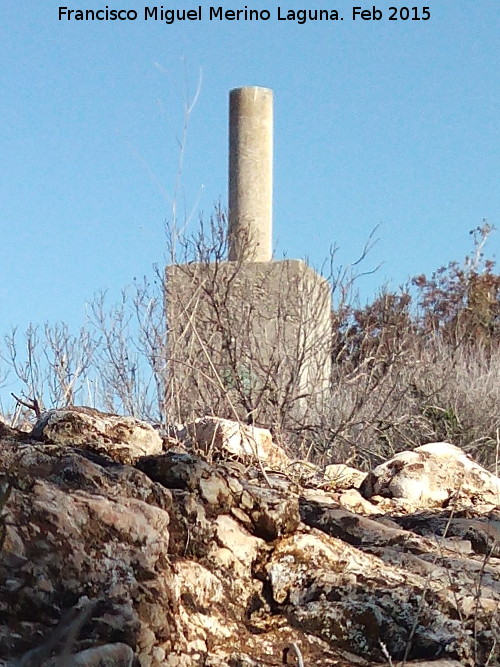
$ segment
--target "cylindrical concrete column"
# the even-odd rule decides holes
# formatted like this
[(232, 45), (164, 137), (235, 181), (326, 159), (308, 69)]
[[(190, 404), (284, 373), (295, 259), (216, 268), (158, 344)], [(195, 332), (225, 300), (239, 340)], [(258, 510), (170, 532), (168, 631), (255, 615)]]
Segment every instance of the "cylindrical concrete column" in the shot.
[(252, 86), (230, 90), (229, 131), (229, 260), (260, 261), (270, 261), (272, 257), (272, 184), (273, 150), (273, 93), (270, 89)]

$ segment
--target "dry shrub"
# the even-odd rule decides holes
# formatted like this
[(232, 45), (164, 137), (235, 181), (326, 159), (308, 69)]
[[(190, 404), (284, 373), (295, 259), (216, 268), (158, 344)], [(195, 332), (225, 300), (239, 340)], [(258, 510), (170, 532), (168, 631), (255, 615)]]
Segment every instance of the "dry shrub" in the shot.
[[(496, 465), (500, 425), (500, 277), (494, 273), (494, 262), (484, 259), (483, 247), (492, 229), (487, 223), (473, 231), (473, 254), (438, 270), (429, 278), (418, 276), (412, 286), (395, 293), (384, 290), (366, 307), (355, 306), (354, 273), (335, 269), (332, 252), (329, 274), (318, 292), (307, 280), (297, 281), (284, 263), (275, 298), (279, 315), (271, 326), (253, 300), (242, 295), (246, 272), (244, 262), (227, 262), (226, 216), (219, 206), (209, 223), (189, 238), (176, 231), (170, 235), (167, 254), (178, 266), (174, 272), (157, 270), (155, 279), (135, 283), (117, 306), (108, 307), (102, 294), (94, 300), (89, 321), (76, 337), (63, 325), (40, 330), (31, 326), (24, 339), (24, 356), (16, 334), (7, 337), (2, 356), (22, 388), (21, 394), (37, 405), (66, 405), (77, 401), (110, 411), (124, 412), (165, 425), (209, 413), (266, 426), (299, 457), (322, 463), (344, 461), (367, 469), (397, 452), (434, 440), (449, 440), (493, 469)], [(176, 271), (190, 282), (190, 294), (175, 288)], [(329, 289), (332, 302), (331, 320), (325, 319), (325, 294)], [(323, 369), (310, 360), (316, 358), (328, 359)], [(288, 321), (300, 335), (290, 338)]]
[(363, 309), (344, 308), (337, 316), (334, 328), (334, 362), (330, 409), (326, 411), (320, 446), (315, 448), (321, 459), (348, 460), (362, 467), (370, 467), (399, 451), (432, 441), (447, 440), (462, 447), (477, 459), (491, 468), (496, 466), (500, 421), (500, 340), (500, 277), (494, 273), (494, 262), (484, 259), (483, 248), (492, 227), (485, 223), (472, 232), (474, 244), (473, 253), (461, 263), (455, 262), (439, 269), (429, 278), (420, 276), (413, 280), (414, 290), (402, 290), (398, 295), (384, 292)]
[(166, 275), (169, 327), (169, 390), (176, 417), (184, 421), (207, 413), (272, 427), (279, 431), (298, 428), (312, 406), (320, 402), (324, 393), (328, 392), (331, 336), (329, 302), (330, 286), (302, 262), (286, 260), (270, 263), (227, 262), (215, 253), (208, 261), (203, 261), (204, 253), (197, 251), (194, 262), (187, 262), (168, 268)]

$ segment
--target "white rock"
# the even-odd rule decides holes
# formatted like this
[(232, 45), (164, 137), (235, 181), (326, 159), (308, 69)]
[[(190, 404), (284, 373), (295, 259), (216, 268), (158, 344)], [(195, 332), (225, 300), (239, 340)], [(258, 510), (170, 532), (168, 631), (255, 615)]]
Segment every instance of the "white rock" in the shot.
[(327, 466), (326, 466), (324, 474), (328, 479), (332, 481), (333, 486), (337, 489), (341, 489), (358, 488), (366, 477), (367, 473), (366, 473), (344, 464), (332, 464)]
[(163, 448), (161, 437), (151, 425), (131, 417), (123, 417), (118, 415), (103, 413), (95, 409), (84, 407), (70, 407), (48, 411), (41, 416), (34, 428), (31, 436), (49, 443), (86, 448), (108, 455), (119, 462), (130, 463), (141, 456), (161, 454)]
[(251, 564), (256, 558), (259, 551), (265, 544), (264, 540), (251, 535), (238, 524), (234, 519), (227, 515), (219, 515), (215, 521), (217, 538), (221, 544), (232, 552), (234, 556), (247, 565)]
[(279, 467), (289, 465), (290, 461), (283, 449), (273, 442), (271, 432), (266, 429), (242, 424), (238, 422), (217, 417), (205, 416), (185, 425), (177, 431), (176, 436), (187, 446), (200, 449), (204, 454), (223, 454), (246, 459), (253, 459), (257, 457), (266, 465)]
[(412, 451), (401, 452), (388, 461), (376, 467), (363, 482), (360, 489), (365, 498), (379, 496), (409, 500), (420, 507), (442, 506), (453, 498), (470, 505), (484, 503), (500, 504), (500, 479), (470, 459), (460, 448), (445, 442), (425, 444)]

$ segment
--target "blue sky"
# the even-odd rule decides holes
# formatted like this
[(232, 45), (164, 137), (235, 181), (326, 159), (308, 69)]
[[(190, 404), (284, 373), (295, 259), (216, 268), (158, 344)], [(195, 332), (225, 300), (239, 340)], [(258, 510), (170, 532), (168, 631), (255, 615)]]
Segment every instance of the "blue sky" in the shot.
[[(108, 288), (113, 297), (134, 278), (151, 272), (152, 264), (163, 260), (165, 222), (170, 217), (187, 88), (192, 95), (202, 70), (201, 93), (189, 121), (179, 206), (210, 214), (216, 200), (226, 201), (228, 90), (247, 84), (273, 88), (275, 97), (275, 173), (274, 238), (277, 256), (306, 257), (319, 266), (333, 243), (341, 247), (337, 258), (344, 264), (357, 258), (371, 230), (379, 223), (378, 243), (363, 266), (368, 269), (383, 261), (382, 269), (361, 284), (364, 296), (387, 280), (395, 288), (409, 277), (463, 257), (471, 245), (468, 232), (485, 218), (500, 227), (500, 74), (500, 15), (498, 0), (425, 0), (431, 11), (430, 21), (386, 21), (391, 1), (374, 3), (386, 14), (383, 21), (350, 20), (352, 6), (374, 4), (341, 0), (310, 2), (309, 7), (339, 9), (345, 21), (296, 23), (276, 20), (276, 1), (248, 0), (247, 7), (269, 8), (273, 16), (268, 22), (181, 22), (169, 26), (160, 22), (83, 22), (58, 20), (58, 5), (81, 9), (105, 7), (99, 0), (0, 0), (0, 207), (1, 233), (0, 333), (29, 322), (66, 321), (77, 327), (94, 292)], [(109, 2), (109, 8), (135, 8), (142, 17), (144, 0)], [(490, 240), (489, 253), (498, 253), (500, 230)], [(184, 0), (174, 5), (164, 1), (164, 7), (198, 7)], [(292, 0), (280, 6), (295, 9), (308, 5)], [(245, 4), (232, 2), (224, 7), (241, 9)]]

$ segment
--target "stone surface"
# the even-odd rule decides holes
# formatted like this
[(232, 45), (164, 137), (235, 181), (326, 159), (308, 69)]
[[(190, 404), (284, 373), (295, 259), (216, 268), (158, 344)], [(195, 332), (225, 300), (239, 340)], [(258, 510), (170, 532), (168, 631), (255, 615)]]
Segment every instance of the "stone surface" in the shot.
[(327, 465), (324, 472), (325, 477), (331, 481), (332, 485), (335, 489), (344, 489), (359, 488), (362, 483), (366, 478), (367, 474), (352, 467), (342, 464)]
[(388, 461), (375, 468), (361, 484), (360, 491), (366, 499), (376, 496), (401, 499), (418, 503), (419, 507), (445, 506), (451, 501), (467, 505), (487, 504), (494, 506), (500, 504), (500, 479), (474, 462), (459, 448), (449, 443), (428, 443), (411, 451), (401, 452)]
[(233, 89), (230, 93), (229, 137), (229, 261), (254, 261), (271, 262), (273, 249), (272, 238), (273, 127), (273, 90), (255, 86)]
[(331, 357), (331, 293), (329, 283), (303, 261), (286, 259), (272, 262), (235, 262), (193, 263), (166, 267), (168, 299), (169, 394), (175, 402), (178, 418), (185, 423), (207, 413), (267, 426), (273, 426), (280, 406), (287, 405), (292, 424), (298, 422), (324, 401), (330, 385)]
[[(287, 664), (297, 664), (290, 646), (297, 645), (307, 667), (370, 667), (401, 664), (428, 667), (498, 667), (500, 588), (500, 510), (485, 509), (483, 473), (468, 481), (468, 507), (427, 508), (427, 496), (411, 501), (379, 496), (374, 504), (353, 489), (336, 489), (315, 475), (306, 488), (284, 474), (269, 471), (265, 477), (257, 466), (170, 451), (133, 459), (133, 467), (110, 458), (117, 442), (103, 438), (98, 449), (84, 447), (86, 436), (76, 431), (74, 447), (69, 436), (62, 445), (25, 439), (11, 431), (0, 436), (0, 474), (12, 485), (0, 518), (0, 664), (15, 667), (58, 665), (57, 656), (72, 654), (69, 663), (89, 667), (246, 667), (283, 664), (283, 655), (288, 651)], [(463, 468), (477, 470), (467, 458)]]
[(159, 454), (162, 450), (162, 439), (152, 426), (137, 419), (104, 413), (91, 408), (81, 407), (70, 407), (51, 410), (44, 413), (35, 425), (31, 434), (33, 438), (54, 444), (78, 446), (109, 455), (114, 460), (125, 463), (129, 463), (141, 456), (149, 454)]
[(78, 653), (72, 657), (73, 663), (76, 667), (131, 667), (134, 659), (134, 652), (127, 644), (119, 643), (114, 644), (108, 644), (84, 650)]
[[(427, 661), (409, 662), (404, 663), (407, 665), (413, 665), (416, 667), (463, 667), (461, 663), (455, 660), (449, 660), (445, 659), (443, 660)], [(400, 667), (401, 663), (392, 664), (388, 663), (384, 663), (384, 665), (373, 665), (373, 667)]]
[(247, 425), (231, 420), (207, 416), (196, 420), (180, 427), (175, 433), (176, 437), (188, 447), (213, 458), (230, 455), (245, 460), (250, 460), (257, 458), (268, 466), (286, 467), (291, 461), (281, 447), (273, 442), (271, 432), (266, 429)]

